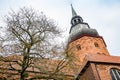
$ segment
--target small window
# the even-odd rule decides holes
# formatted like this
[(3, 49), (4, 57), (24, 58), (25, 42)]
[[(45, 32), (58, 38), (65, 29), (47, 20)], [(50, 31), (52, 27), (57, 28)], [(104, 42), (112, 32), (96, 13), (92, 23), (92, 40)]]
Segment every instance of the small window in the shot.
[(99, 47), (98, 43), (96, 42), (94, 43), (95, 47)]
[(75, 18), (74, 21), (75, 25), (77, 22)]
[(81, 50), (81, 46), (79, 45), (76, 46), (77, 50)]
[(81, 22), (79, 18), (78, 17), (78, 22)]
[(120, 70), (116, 69), (110, 69), (110, 73), (112, 80), (120, 80)]

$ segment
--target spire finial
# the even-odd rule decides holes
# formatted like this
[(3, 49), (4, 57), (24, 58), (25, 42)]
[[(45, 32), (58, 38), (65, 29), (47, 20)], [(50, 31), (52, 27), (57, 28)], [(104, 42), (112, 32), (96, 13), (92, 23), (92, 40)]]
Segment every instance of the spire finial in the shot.
[(77, 16), (77, 14), (74, 9), (71, 3), (72, 15), (72, 17)]

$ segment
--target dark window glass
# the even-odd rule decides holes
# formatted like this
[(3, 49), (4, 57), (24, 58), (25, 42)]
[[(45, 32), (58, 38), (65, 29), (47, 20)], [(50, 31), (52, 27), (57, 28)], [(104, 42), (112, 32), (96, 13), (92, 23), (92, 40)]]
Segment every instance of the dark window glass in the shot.
[(78, 23), (77, 22), (75, 18), (74, 20), (74, 24)]
[(78, 19), (78, 22), (80, 22), (80, 19)]
[(96, 42), (94, 43), (95, 47), (99, 47), (98, 43)]
[(81, 46), (79, 45), (76, 46), (77, 50), (81, 50)]
[(120, 70), (116, 69), (110, 69), (110, 73), (112, 80), (120, 80)]

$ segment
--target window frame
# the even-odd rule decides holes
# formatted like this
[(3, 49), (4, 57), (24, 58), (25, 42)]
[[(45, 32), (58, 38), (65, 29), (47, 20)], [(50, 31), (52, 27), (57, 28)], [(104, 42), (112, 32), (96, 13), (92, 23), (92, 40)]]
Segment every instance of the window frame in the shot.
[(110, 71), (111, 79), (114, 80), (120, 80), (120, 70), (115, 68), (111, 68)]
[(97, 47), (99, 47), (99, 44), (96, 42), (94, 42), (94, 46)]
[(79, 44), (77, 45), (76, 46), (77, 50), (81, 50), (81, 45)]

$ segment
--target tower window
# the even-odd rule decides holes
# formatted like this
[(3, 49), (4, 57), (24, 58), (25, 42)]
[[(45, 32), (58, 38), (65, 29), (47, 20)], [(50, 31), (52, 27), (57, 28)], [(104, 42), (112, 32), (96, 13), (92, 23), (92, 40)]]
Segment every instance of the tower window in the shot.
[(74, 22), (76, 25), (77, 22), (75, 18)]
[(120, 70), (116, 69), (110, 69), (110, 73), (112, 80), (120, 80)]
[(79, 22), (81, 22), (79, 18), (78, 21)]
[(81, 50), (81, 46), (79, 45), (76, 46), (77, 50)]
[(95, 47), (99, 47), (98, 43), (96, 42), (94, 43)]

